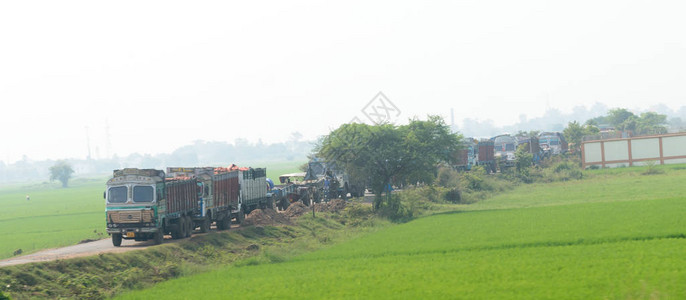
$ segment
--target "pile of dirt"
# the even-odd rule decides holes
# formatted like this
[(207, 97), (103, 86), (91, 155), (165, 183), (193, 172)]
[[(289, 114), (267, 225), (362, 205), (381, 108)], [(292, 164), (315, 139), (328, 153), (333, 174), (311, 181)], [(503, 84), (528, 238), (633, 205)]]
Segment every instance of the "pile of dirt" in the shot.
[(296, 218), (310, 211), (310, 208), (304, 205), (304, 204), (300, 202), (296, 202), (291, 204), (290, 204), (283, 214), (287, 217), (290, 218)]
[(291, 224), (290, 220), (283, 214), (279, 213), (272, 209), (254, 209), (251, 213), (247, 215), (241, 226), (260, 225), (287, 225)]
[(346, 200), (340, 199), (335, 199), (325, 203), (316, 203), (315, 206), (315, 211), (318, 212), (324, 212), (335, 213), (340, 211), (346, 208), (347, 204)]

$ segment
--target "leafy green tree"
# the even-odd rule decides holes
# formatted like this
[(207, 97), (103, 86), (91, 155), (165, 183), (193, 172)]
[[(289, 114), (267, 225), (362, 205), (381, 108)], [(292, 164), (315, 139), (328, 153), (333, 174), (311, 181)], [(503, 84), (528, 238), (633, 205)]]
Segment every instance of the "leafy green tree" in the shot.
[(444, 161), (451, 162), (453, 153), (459, 148), (461, 136), (450, 131), (450, 127), (439, 116), (429, 116), (428, 121), (412, 120), (406, 125), (397, 126), (390, 124), (367, 125), (354, 123), (342, 125), (320, 140), (315, 149), (317, 156), (341, 166), (354, 180), (365, 180), (376, 195), (374, 205), (378, 209), (383, 203), (382, 194), (389, 185), (395, 184), (423, 182), (431, 182), (434, 178), (437, 164)]
[(630, 131), (634, 133), (643, 135), (648, 134), (662, 134), (667, 133), (667, 116), (665, 115), (654, 112), (646, 112), (638, 116), (623, 108), (616, 108), (609, 111), (607, 116), (598, 117), (587, 121), (587, 125), (597, 125), (602, 121), (608, 121), (616, 130), (625, 131)]
[(665, 125), (667, 122), (667, 115), (659, 114), (655, 112), (644, 112), (640, 116), (636, 121), (636, 133), (641, 134), (662, 134), (667, 133), (667, 129)]
[(587, 124), (583, 126), (576, 121), (568, 122), (568, 126), (563, 130), (563, 134), (567, 142), (574, 145), (575, 151), (580, 151), (580, 146), (584, 136), (597, 134), (600, 130), (596, 127), (587, 123)]
[(525, 177), (529, 175), (529, 169), (533, 164), (533, 154), (528, 152), (526, 145), (520, 145), (517, 149), (515, 155), (515, 169), (518, 174), (525, 176)]
[(56, 162), (57, 163), (50, 168), (50, 181), (58, 180), (62, 183), (62, 187), (64, 188), (68, 187), (68, 182), (74, 172), (70, 165), (65, 160), (61, 160)]
[(527, 131), (519, 130), (517, 134), (514, 136), (519, 137), (537, 137), (540, 133), (540, 131), (538, 130)]
[(625, 127), (630, 124), (627, 121), (631, 122), (630, 118), (635, 116), (634, 114), (626, 109), (622, 108), (611, 109), (608, 113), (607, 120), (615, 129), (620, 130), (627, 130)]

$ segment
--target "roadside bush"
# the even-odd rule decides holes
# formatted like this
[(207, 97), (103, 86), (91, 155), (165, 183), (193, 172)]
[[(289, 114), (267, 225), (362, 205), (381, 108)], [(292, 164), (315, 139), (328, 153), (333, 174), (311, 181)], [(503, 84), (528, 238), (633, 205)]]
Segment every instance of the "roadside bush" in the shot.
[(454, 188), (447, 190), (443, 195), (444, 200), (453, 204), (460, 203), (462, 199), (461, 198), (461, 194), (458, 188)]
[(439, 167), (435, 183), (440, 186), (448, 188), (454, 188), (459, 186), (460, 173), (452, 168), (443, 166)]
[(372, 207), (368, 205), (364, 205), (358, 202), (350, 202), (346, 207), (344, 211), (344, 215), (343, 220), (340, 221), (343, 223), (352, 226), (358, 226), (368, 224), (371, 220), (374, 214)]
[(530, 168), (527, 179), (529, 181), (522, 180), (520, 181), (527, 183), (535, 183), (537, 182), (544, 183), (574, 180), (578, 180), (583, 178), (583, 173), (580, 166), (580, 160), (574, 155), (559, 155), (553, 157), (544, 159), (539, 166)]
[[(394, 222), (406, 222), (412, 219), (414, 215), (413, 208), (406, 204), (410, 203), (402, 204), (401, 198), (398, 194), (394, 194), (387, 198), (383, 203), (377, 211), (379, 215), (388, 219)], [(411, 202), (420, 201), (418, 200), (414, 200)]]
[(662, 170), (657, 168), (656, 165), (657, 162), (655, 161), (647, 161), (646, 164), (646, 169), (640, 174), (645, 175), (651, 175), (662, 174), (665, 172)]
[(4, 295), (1, 290), (0, 292), (0, 300), (10, 300), (10, 298), (9, 297)]

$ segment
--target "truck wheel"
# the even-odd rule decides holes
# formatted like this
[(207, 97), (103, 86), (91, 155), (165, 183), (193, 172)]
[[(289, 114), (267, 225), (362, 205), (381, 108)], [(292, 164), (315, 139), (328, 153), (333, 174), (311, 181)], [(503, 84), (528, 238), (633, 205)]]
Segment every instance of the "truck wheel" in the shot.
[(236, 220), (238, 224), (242, 224), (245, 218), (245, 213), (243, 208), (242, 207), (238, 213), (238, 217), (237, 215)]
[(157, 245), (158, 245), (162, 243), (164, 238), (164, 234), (161, 228), (156, 232), (154, 234), (154, 238), (153, 236), (154, 244)]
[[(219, 230), (225, 230), (227, 227), (227, 218), (226, 216), (222, 216), (221, 218), (216, 221), (218, 231)], [(230, 220), (229, 221), (230, 223)]]
[(226, 230), (230, 230), (232, 222), (231, 217), (232, 216), (228, 215), (223, 218), (223, 229)]
[(187, 216), (185, 217), (186, 221), (186, 233), (185, 237), (190, 237), (195, 229), (194, 222), (190, 216)]
[(117, 247), (121, 246), (122, 240), (122, 234), (118, 233), (114, 233), (113, 235), (112, 233), (112, 242), (115, 247)]
[(178, 219), (179, 233), (179, 239), (181, 239), (187, 236), (187, 228), (186, 221), (185, 217), (181, 217)]
[(208, 216), (206, 216), (202, 223), (200, 227), (200, 231), (201, 233), (205, 233), (209, 232), (210, 226), (210, 221)]

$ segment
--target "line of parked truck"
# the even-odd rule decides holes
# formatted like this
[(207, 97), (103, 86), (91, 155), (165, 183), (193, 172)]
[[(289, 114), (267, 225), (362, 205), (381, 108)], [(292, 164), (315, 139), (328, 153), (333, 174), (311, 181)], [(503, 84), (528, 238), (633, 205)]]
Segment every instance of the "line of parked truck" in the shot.
[(113, 246), (120, 246), (123, 239), (132, 239), (138, 241), (153, 240), (157, 244), (161, 243), (165, 235), (169, 234), (174, 239), (189, 237), (197, 228), (201, 233), (208, 232), (212, 223), (219, 230), (229, 229), (232, 223), (241, 224), (247, 214), (258, 208), (275, 208), (283, 211), (293, 202), (301, 202), (306, 205), (335, 198), (343, 198), (349, 195), (356, 197), (364, 195), (364, 185), (353, 185), (346, 175), (332, 166), (317, 160), (309, 162), (307, 172), (286, 174), (279, 177), (280, 184), (276, 185), (266, 176), (266, 168), (243, 168), (233, 165), (229, 167), (173, 167), (166, 170), (128, 168), (114, 171), (105, 191), (107, 232), (111, 235)]
[(564, 153), (568, 151), (568, 145), (562, 134), (558, 132), (543, 132), (535, 136), (531, 136), (523, 137), (506, 134), (496, 136), (489, 139), (483, 139), (479, 140), (472, 138), (466, 138), (459, 153), (456, 154), (457, 158), (456, 168), (460, 170), (470, 170), (474, 166), (483, 166), (488, 172), (495, 172), (499, 169), (503, 170), (514, 166), (516, 159), (516, 150), (520, 147), (525, 147), (526, 151), (532, 154), (534, 163), (538, 164), (543, 158)]
[(164, 235), (169, 234), (175, 239), (189, 237), (196, 228), (201, 232), (207, 232), (213, 222), (219, 230), (230, 228), (231, 222), (242, 223), (246, 214), (257, 208), (273, 207), (273, 202), (269, 194), (265, 168), (240, 168), (233, 166), (228, 168), (205, 167), (181, 168), (167, 168), (167, 173), (161, 170), (128, 168), (114, 171), (112, 178), (108, 180), (105, 194), (106, 208), (107, 232), (111, 235), (114, 246), (120, 246), (123, 239), (133, 239), (137, 241), (152, 240), (157, 244), (162, 243)]

